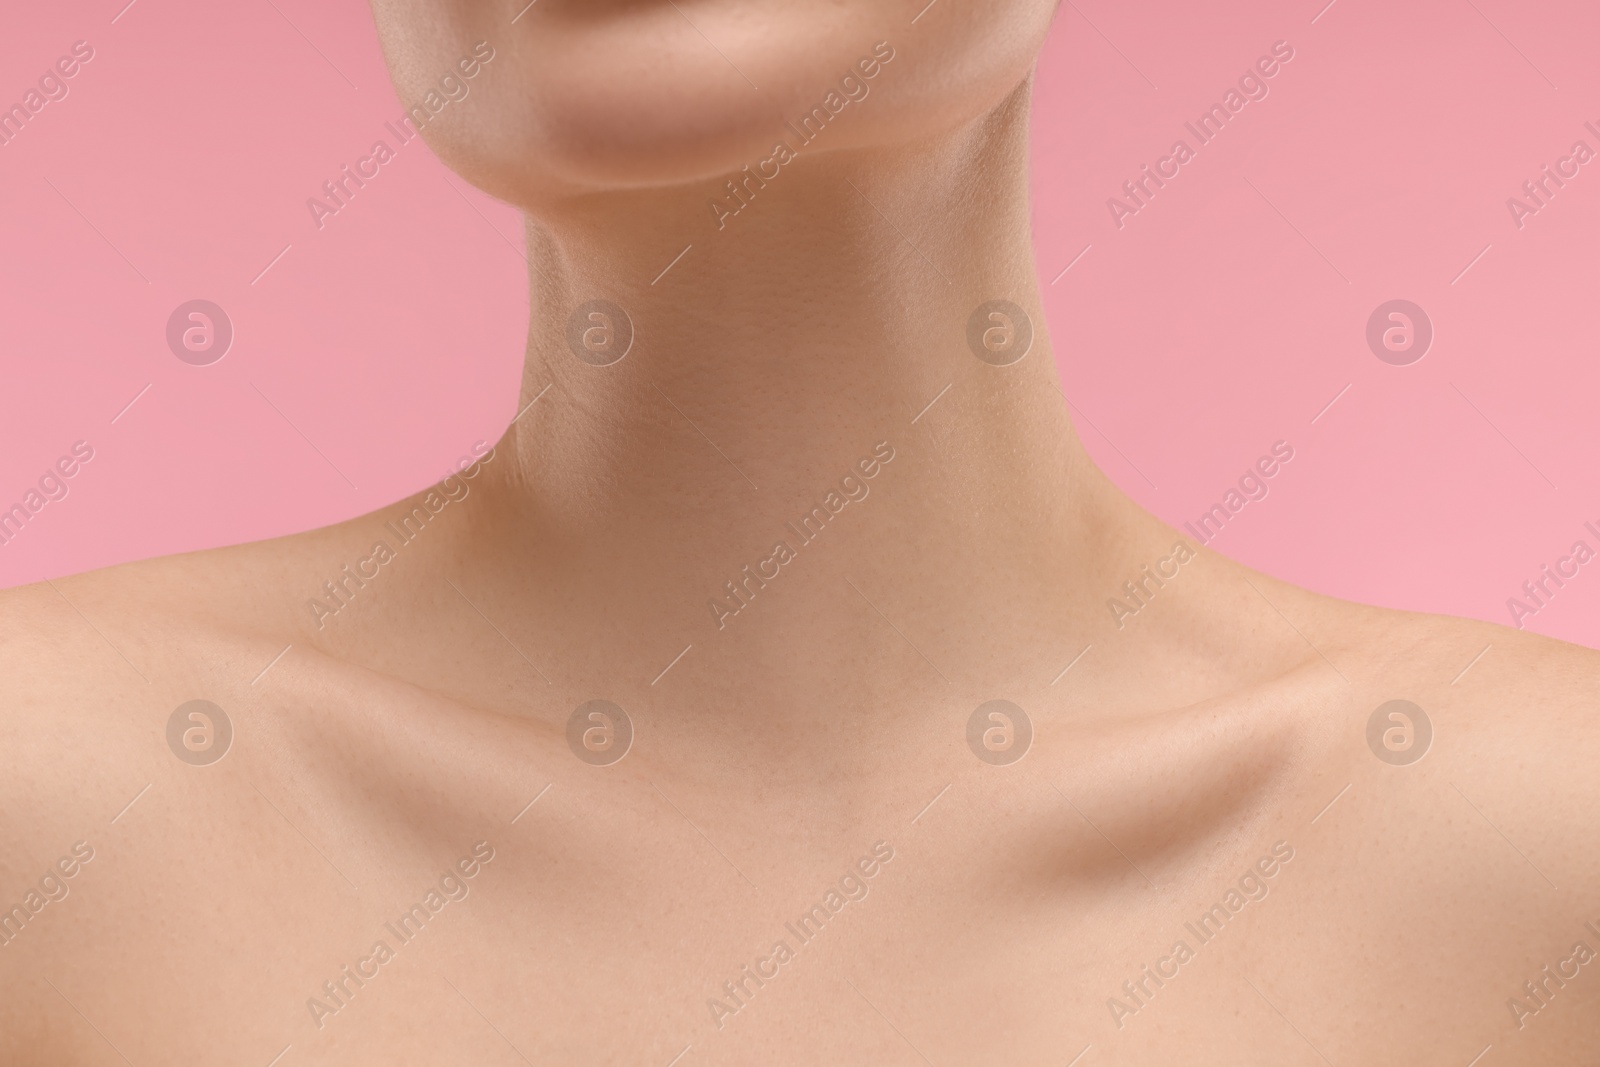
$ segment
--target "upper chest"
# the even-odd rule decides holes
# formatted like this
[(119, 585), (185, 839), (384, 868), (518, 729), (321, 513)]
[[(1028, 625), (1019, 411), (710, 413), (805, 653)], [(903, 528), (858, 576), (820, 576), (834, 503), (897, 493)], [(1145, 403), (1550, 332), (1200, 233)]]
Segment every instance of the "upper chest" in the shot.
[[(96, 856), (20, 944), (83, 1013), (141, 1062), (291, 1050), (311, 1063), (463, 1056), (602, 1062), (693, 1054), (720, 1062), (1013, 1062), (1070, 1057), (1087, 1044), (1138, 1063), (1204, 1052), (1222, 1063), (1293, 1057), (1295, 1027), (1351, 1063), (1373, 1050), (1370, 1026), (1429, 1048), (1470, 1023), (1505, 1041), (1505, 1002), (1546, 963), (1559, 968), (1585, 930), (1562, 928), (1544, 891), (1483, 870), (1486, 862), (1515, 863), (1494, 834), (1454, 807), (1449, 763), (1404, 768), (1325, 757), (1282, 779), (1251, 771), (1280, 753), (1247, 727), (1174, 763), (1130, 733), (1097, 738), (1041, 726), (1028, 758), (1004, 766), (977, 760), (960, 739), (917, 746), (877, 781), (806, 792), (785, 787), (785, 774), (721, 757), (652, 759), (649, 738), (617, 763), (582, 759), (563, 734), (490, 719), (450, 719), (374, 696), (324, 718), (240, 718), (236, 752), (209, 767), (174, 762), (133, 809), (99, 832)], [(1573, 1026), (1596, 975), (1586, 968), (1515, 1034), (1524, 1046)], [(1460, 931), (1484, 914), (1529, 917), (1520, 924)]]

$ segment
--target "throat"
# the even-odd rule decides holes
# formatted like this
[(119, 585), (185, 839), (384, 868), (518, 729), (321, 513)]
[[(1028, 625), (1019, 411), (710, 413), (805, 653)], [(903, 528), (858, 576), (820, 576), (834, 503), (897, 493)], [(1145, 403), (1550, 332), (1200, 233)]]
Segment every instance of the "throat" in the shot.
[(519, 417), (486, 470), (465, 556), (507, 616), (527, 618), (546, 643), (572, 657), (572, 674), (605, 677), (621, 657), (652, 694), (703, 669), (766, 695), (801, 716), (844, 698), (897, 703), (972, 675), (1031, 669), (1038, 643), (1073, 642), (1124, 568), (1108, 551), (1149, 537), (1154, 526), (1089, 463), (1068, 418), (1034, 276), (1027, 197), (1025, 93), (991, 113), (938, 140), (865, 151), (816, 152), (791, 161), (725, 229), (711, 226), (697, 209), (704, 188), (614, 192), (572, 200), (528, 220), (533, 305)]

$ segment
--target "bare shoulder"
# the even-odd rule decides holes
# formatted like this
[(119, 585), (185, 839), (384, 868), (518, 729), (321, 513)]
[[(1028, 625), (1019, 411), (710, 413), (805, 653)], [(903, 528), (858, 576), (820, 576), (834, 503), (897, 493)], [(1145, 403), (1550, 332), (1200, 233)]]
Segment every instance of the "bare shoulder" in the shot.
[[(1476, 620), (1374, 609), (1251, 578), (1277, 610), (1260, 616), (1301, 644), (1316, 696), (1299, 706), (1301, 737), (1314, 739), (1292, 758), (1293, 794), (1274, 799), (1275, 832), (1295, 853), (1281, 908), (1266, 924), (1317, 977), (1262, 990), (1268, 997), (1298, 988), (1306, 1016), (1317, 1017), (1319, 1004), (1336, 1004), (1348, 1025), (1382, 1036), (1387, 1053), (1418, 1063), (1459, 1042), (1463, 1064), (1492, 1042), (1497, 1063), (1573, 1062), (1600, 1034), (1600, 900), (1600, 848), (1594, 840), (1593, 817), (1600, 793), (1600, 652)], [(1280, 963), (1266, 951), (1255, 964), (1265, 970)], [(1342, 1039), (1355, 1047), (1361, 1040), (1352, 1028)], [(1335, 1015), (1318, 1019), (1333, 1034)]]
[(291, 665), (304, 676), (307, 662), (327, 668), (340, 661), (374, 661), (362, 643), (377, 644), (385, 623), (429, 617), (412, 582), (393, 576), (403, 571), (415, 580), (434, 556), (450, 553), (449, 530), (432, 531), (395, 566), (393, 549), (375, 553), (374, 545), (400, 545), (400, 535), (430, 524), (446, 495), (432, 489), (338, 524), (268, 540), (139, 561), (0, 592), (0, 672), (9, 699), (0, 703), (0, 831), (19, 818), (34, 830), (51, 820), (21, 809), (64, 813), (84, 804), (98, 811), (151, 780), (150, 771), (173, 762), (168, 726), (180, 707), (197, 700), (245, 708), (256, 706), (292, 646)]
[[(319, 636), (319, 616), (307, 606), (320, 601), (331, 615), (361, 591), (391, 585), (357, 575), (378, 534), (394, 542), (388, 523), (434, 493), (429, 492), (333, 525), (266, 540), (137, 561), (0, 592), (0, 667), (28, 697), (29, 706), (86, 700), (95, 705), (117, 694), (146, 693), (219, 675), (230, 679), (267, 664), (256, 659), (263, 650), (273, 654), (287, 642), (314, 642)], [(0, 718), (23, 709), (0, 707)], [(361, 597), (363, 603), (380, 597), (370, 590)]]
[(14, 963), (0, 979), (0, 1061), (31, 1061), (46, 1047), (53, 1062), (98, 1062), (93, 1031), (79, 1032), (64, 1021), (73, 1014), (50, 984), (72, 991), (72, 961), (96, 957), (96, 943), (116, 955), (130, 950), (103, 922), (109, 899), (158, 910), (159, 883), (147, 871), (170, 869), (196, 837), (214, 832), (204, 816), (215, 800), (182, 775), (181, 753), (196, 762), (228, 749), (232, 724), (222, 716), (183, 720), (174, 750), (169, 727), (179, 708), (196, 700), (229, 705), (237, 718), (251, 679), (286, 641), (274, 574), (292, 574), (307, 540), (297, 537), (138, 562), (0, 591), (0, 674), (6, 699), (0, 702), (0, 918), (0, 951)]
[(251, 681), (287, 643), (304, 639), (295, 609), (315, 569), (308, 563), (338, 532), (336, 527), (279, 539), (125, 564), (0, 592), (0, 672), (8, 698), (0, 706), (0, 830), (26, 854), (51, 852), (60, 836), (82, 836), (90, 811), (103, 827), (171, 754), (165, 739), (166, 721), (178, 706), (190, 700), (248, 693)]
[(1506, 626), (1464, 618), (1374, 607), (1321, 595), (1252, 572), (1247, 578), (1261, 630), (1277, 628), (1299, 647), (1306, 662), (1320, 666), (1333, 690), (1359, 705), (1390, 699), (1413, 702), (1427, 717), (1440, 752), (1480, 753), (1486, 745), (1505, 758), (1568, 760), (1579, 752), (1600, 753), (1600, 651)]
[(280, 634), (299, 625), (292, 607), (308, 590), (317, 557), (332, 557), (348, 523), (264, 541), (137, 561), (0, 592), (0, 660), (8, 673), (39, 699), (76, 692), (79, 686), (116, 690), (134, 684), (151, 685), (162, 675), (181, 675), (217, 657), (213, 643)]
[(1375, 864), (1374, 880), (1396, 879), (1390, 887), (1408, 901), (1405, 913), (1421, 924), (1445, 916), (1463, 920), (1474, 914), (1515, 916), (1516, 943), (1507, 946), (1508, 959), (1525, 949), (1531, 959), (1567, 948), (1581, 936), (1600, 949), (1600, 933), (1587, 931), (1581, 921), (1600, 922), (1592, 892), (1600, 880), (1600, 847), (1593, 838), (1594, 812), (1600, 804), (1600, 652), (1503, 626), (1448, 617), (1353, 607), (1347, 617), (1357, 635), (1330, 656), (1350, 678), (1348, 712), (1339, 725), (1341, 756), (1330, 761), (1333, 772), (1319, 785), (1328, 800), (1347, 784), (1350, 791), (1310, 832), (1348, 831), (1338, 848), (1349, 865)]
[(1600, 651), (1512, 628), (1463, 618), (1377, 608), (1331, 599), (1274, 583), (1265, 588), (1329, 681), (1329, 692), (1338, 691), (1342, 740), (1355, 765), (1389, 769), (1390, 777), (1413, 770), (1448, 775), (1447, 788), (1519, 791), (1528, 800), (1540, 795), (1545, 827), (1555, 830), (1559, 820), (1575, 820), (1573, 831), (1581, 827), (1581, 808), (1600, 799)]
[[(1431, 726), (1441, 765), (1438, 773), (1450, 775), (1450, 791), (1471, 810), (1464, 816), (1491, 829), (1508, 846), (1515, 842), (1526, 867), (1538, 867), (1542, 883), (1571, 887), (1600, 885), (1600, 846), (1593, 838), (1594, 812), (1600, 804), (1600, 651), (1506, 627), (1453, 620), (1435, 620), (1427, 629), (1436, 643), (1456, 654), (1470, 653), (1436, 690), (1437, 713)], [(1600, 911), (1587, 917), (1600, 921)]]
[(1396, 686), (1396, 699), (1405, 699), (1401, 689), (1417, 694), (1412, 700), (1427, 714), (1441, 752), (1493, 762), (1481, 772), (1517, 775), (1539, 767), (1578, 788), (1600, 788), (1599, 765), (1581, 760), (1600, 755), (1600, 651), (1504, 626), (1451, 617), (1361, 608), (1352, 617), (1365, 631), (1347, 644), (1360, 651), (1357, 669), (1369, 684)]

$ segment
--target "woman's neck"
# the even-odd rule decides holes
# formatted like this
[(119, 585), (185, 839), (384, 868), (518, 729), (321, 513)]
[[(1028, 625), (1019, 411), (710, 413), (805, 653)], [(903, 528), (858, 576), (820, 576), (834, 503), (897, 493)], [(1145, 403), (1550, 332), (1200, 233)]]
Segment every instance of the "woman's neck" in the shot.
[[(1051, 657), (1073, 651), (1121, 577), (1106, 548), (1153, 529), (1087, 462), (1066, 413), (1039, 305), (1031, 252), (1026, 169), (1026, 85), (992, 113), (942, 140), (885, 151), (805, 156), (788, 163), (719, 228), (705, 188), (590, 197), (529, 224), (534, 306), (520, 416), (483, 481), (490, 502), (474, 553), (507, 584), (600, 618), (619, 641), (645, 643), (661, 664), (695, 641), (790, 641), (803, 632), (807, 661), (776, 670), (847, 661), (863, 647), (924, 624), (941, 629), (906, 641), (917, 650), (904, 667), (936, 684), (999, 685), (995, 672), (1044, 670), (1029, 651), (996, 651), (988, 639), (1052, 618)], [(968, 322), (990, 300), (1023, 309), (982, 318), (975, 351)], [(568, 329), (574, 310), (596, 299), (612, 304)], [(1002, 365), (1031, 327), (1032, 341), (1020, 361)], [(631, 346), (617, 363), (595, 366), (614, 356), (631, 325)]]

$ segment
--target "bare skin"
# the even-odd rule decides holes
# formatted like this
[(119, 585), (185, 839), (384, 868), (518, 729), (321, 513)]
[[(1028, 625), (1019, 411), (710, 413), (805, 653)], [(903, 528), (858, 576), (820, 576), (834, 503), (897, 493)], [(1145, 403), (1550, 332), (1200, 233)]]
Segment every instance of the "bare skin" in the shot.
[[(653, 286), (685, 227), (683, 190), (630, 190), (564, 200), (529, 222), (535, 305), (519, 419), (409, 544), (390, 528), (426, 495), (347, 523), (282, 539), (119, 567), (0, 595), (2, 907), (22, 902), (49, 869), (68, 893), (35, 909), (0, 950), (0, 1046), (7, 1063), (479, 1063), (981, 1063), (1468, 1064), (1570, 1063), (1600, 1042), (1600, 965), (1573, 947), (1599, 948), (1600, 862), (1589, 816), (1597, 802), (1596, 653), (1487, 624), (1379, 610), (1303, 592), (1199, 548), (1133, 617), (1106, 606), (1181, 541), (1096, 471), (1073, 432), (1038, 305), (1026, 224), (1026, 83), (964, 122), (915, 140), (801, 158), (751, 208)], [(576, 359), (565, 342), (568, 311), (598, 294), (625, 307), (638, 333), (627, 358), (603, 368)], [(1002, 368), (975, 359), (965, 333), (973, 307), (998, 297), (1026, 308), (1036, 334), (1026, 358)], [(199, 698), (223, 708), (234, 732), (225, 756), (205, 766), (184, 762), (166, 740), (173, 709)], [(568, 718), (594, 698), (624, 708), (635, 736), (621, 761), (595, 766), (568, 742)], [(1018, 762), (986, 763), (967, 742), (973, 709), (1000, 698), (1024, 709), (1034, 736)], [(1416, 762), (1385, 762), (1367, 741), (1374, 709), (1397, 698), (1424, 708), (1433, 736)], [(381, 539), (395, 552), (331, 614), (308, 605)], [(786, 530), (849, 474), (864, 487), (809, 544)], [(734, 615), (725, 587), (782, 539), (799, 547)], [(420, 933), (393, 926), (422, 902)]]

